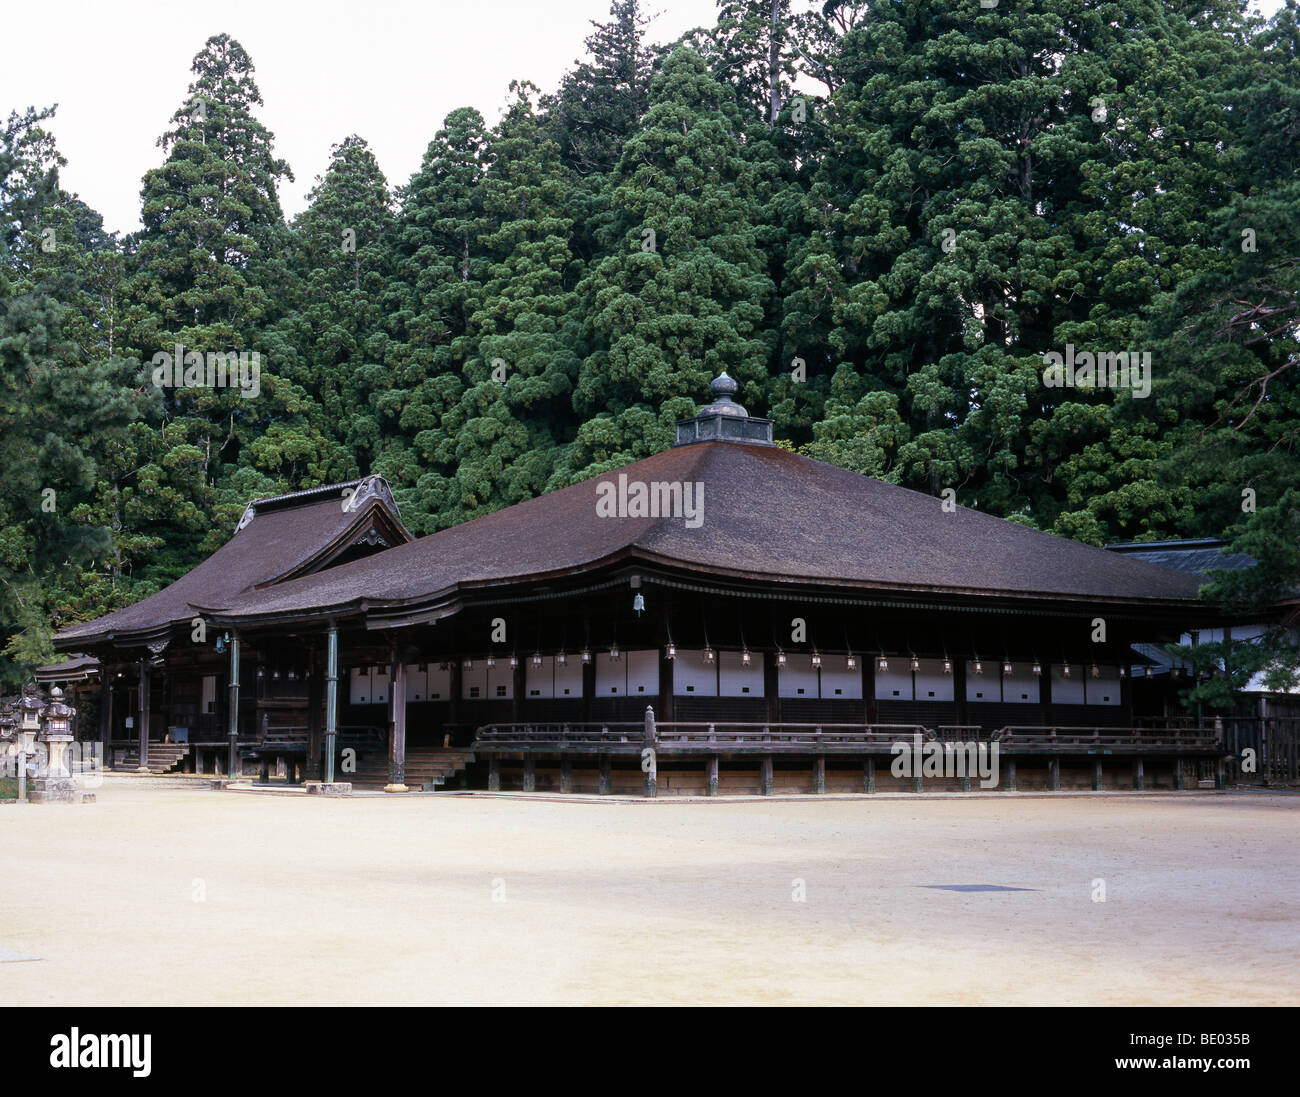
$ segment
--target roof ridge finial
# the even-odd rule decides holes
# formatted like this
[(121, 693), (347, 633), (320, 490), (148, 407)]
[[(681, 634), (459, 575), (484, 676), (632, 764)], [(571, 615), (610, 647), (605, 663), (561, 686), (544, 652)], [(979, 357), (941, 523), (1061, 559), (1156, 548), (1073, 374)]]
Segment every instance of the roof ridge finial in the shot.
[(739, 392), (740, 385), (737, 380), (729, 376), (725, 369), (711, 382), (709, 388), (714, 401), (702, 410), (700, 414), (718, 414), (743, 417), (748, 415), (747, 410), (732, 398)]
[(676, 445), (684, 445), (699, 441), (720, 440), (744, 442), (763, 445), (773, 445), (771, 420), (751, 417), (745, 407), (733, 400), (742, 385), (723, 368), (709, 385), (712, 402), (699, 410), (694, 418), (677, 421)]

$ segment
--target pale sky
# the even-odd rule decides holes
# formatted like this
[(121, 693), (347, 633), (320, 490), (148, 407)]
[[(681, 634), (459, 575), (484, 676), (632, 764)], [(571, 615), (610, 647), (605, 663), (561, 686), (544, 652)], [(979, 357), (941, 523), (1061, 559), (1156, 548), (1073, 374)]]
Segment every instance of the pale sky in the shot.
[[(464, 105), (476, 106), (491, 125), (500, 115), (511, 79), (527, 79), (550, 92), (580, 53), (592, 19), (607, 20), (609, 0), (306, 0), (220, 0), (211, 4), (156, 0), (66, 0), (58, 5), (13, 4), (4, 16), (8, 38), (0, 68), (0, 114), (59, 103), (52, 130), (67, 162), (61, 182), (103, 215), (108, 230), (129, 231), (139, 228), (139, 189), (143, 173), (163, 161), (156, 141), (187, 94), (191, 60), (209, 36), (225, 31), (241, 42), (251, 56), (264, 102), (259, 118), (275, 134), (277, 154), (287, 160), (296, 178), (282, 187), (281, 202), (289, 217), (302, 209), (306, 193), (327, 166), (330, 146), (354, 131), (369, 141), (391, 186), (403, 185), (418, 167), (425, 148), (449, 110)], [(648, 41), (669, 41), (692, 27), (714, 24), (715, 0), (651, 0), (642, 7), (659, 14), (647, 31)], [(1282, 0), (1261, 0), (1264, 11), (1276, 10)]]
[[(607, 21), (610, 0), (308, 0), (218, 0), (212, 4), (153, 0), (67, 0), (54, 6), (24, 2), (7, 6), (0, 75), (0, 114), (59, 103), (52, 129), (66, 164), (61, 183), (104, 216), (106, 228), (123, 232), (139, 229), (140, 185), (145, 172), (163, 161), (155, 143), (186, 96), (192, 59), (209, 36), (224, 32), (241, 42), (252, 59), (264, 106), (258, 114), (296, 177), (280, 190), (286, 216), (300, 211), (316, 177), (327, 168), (330, 147), (354, 131), (369, 141), (392, 188), (407, 182), (446, 115), (458, 106), (473, 105), (493, 124), (507, 101), (510, 80), (527, 79), (549, 92), (581, 53), (592, 19)], [(651, 0), (643, 9), (661, 13), (647, 29), (647, 40), (666, 41), (698, 25), (714, 24), (714, 0)]]

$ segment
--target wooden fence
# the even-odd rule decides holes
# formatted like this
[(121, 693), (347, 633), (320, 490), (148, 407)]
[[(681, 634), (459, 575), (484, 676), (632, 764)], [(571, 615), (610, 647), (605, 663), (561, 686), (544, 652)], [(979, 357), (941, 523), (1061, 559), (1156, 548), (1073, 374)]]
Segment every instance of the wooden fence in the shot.
[(1235, 783), (1265, 785), (1300, 781), (1300, 718), (1290, 717), (1251, 718), (1225, 717), (1215, 723), (1221, 726), (1224, 751), (1228, 758), (1228, 780)]

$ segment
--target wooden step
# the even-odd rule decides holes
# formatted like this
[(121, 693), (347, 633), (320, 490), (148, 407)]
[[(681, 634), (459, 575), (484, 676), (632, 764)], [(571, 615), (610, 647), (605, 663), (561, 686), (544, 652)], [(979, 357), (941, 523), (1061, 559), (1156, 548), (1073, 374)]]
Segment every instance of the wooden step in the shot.
[[(147, 770), (153, 774), (162, 774), (172, 771), (190, 752), (190, 746), (186, 744), (160, 744), (150, 743)], [(119, 770), (137, 770), (139, 766), (139, 747), (125, 752), (115, 768)]]
[[(426, 785), (443, 786), (474, 760), (473, 752), (465, 750), (417, 749), (408, 753), (405, 764), (404, 779), (408, 788), (419, 789)], [(344, 777), (358, 788), (383, 788), (388, 782), (388, 760), (386, 755), (372, 755), (360, 760), (356, 772)]]

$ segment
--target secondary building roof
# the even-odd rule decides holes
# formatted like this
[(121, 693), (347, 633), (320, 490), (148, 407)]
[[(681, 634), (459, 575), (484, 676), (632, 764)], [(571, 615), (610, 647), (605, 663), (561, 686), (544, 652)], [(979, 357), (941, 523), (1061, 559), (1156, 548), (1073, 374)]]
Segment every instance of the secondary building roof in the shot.
[(1214, 570), (1241, 570), (1255, 566), (1256, 561), (1247, 554), (1224, 552), (1227, 543), (1217, 538), (1118, 543), (1106, 545), (1108, 550), (1176, 570), (1205, 575)]
[(385, 482), (377, 476), (250, 502), (232, 538), (198, 566), (156, 594), (100, 618), (59, 631), (54, 640), (63, 651), (95, 641), (143, 642), (166, 634), (173, 625), (184, 625), (200, 613), (200, 607), (233, 603), (243, 594), (280, 579), (296, 576), (354, 553), (412, 540), (402, 523)]

